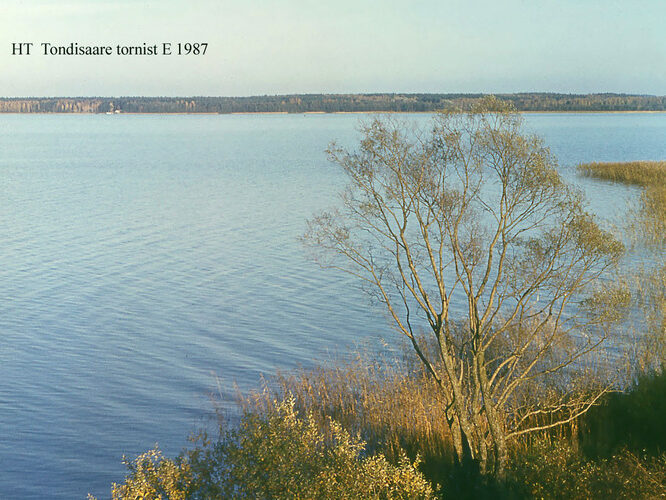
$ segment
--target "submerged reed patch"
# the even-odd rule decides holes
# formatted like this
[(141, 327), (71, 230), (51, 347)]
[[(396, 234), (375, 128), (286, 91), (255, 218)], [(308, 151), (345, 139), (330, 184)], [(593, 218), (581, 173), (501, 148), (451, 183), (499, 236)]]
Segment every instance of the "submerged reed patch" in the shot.
[(579, 171), (588, 177), (641, 186), (643, 189), (635, 205), (627, 214), (625, 232), (633, 247), (650, 252), (652, 258), (645, 261), (639, 268), (632, 271), (634, 275), (624, 279), (635, 284), (634, 295), (638, 307), (642, 312), (645, 324), (638, 328), (642, 333), (641, 343), (646, 345), (641, 350), (645, 359), (640, 364), (662, 370), (666, 357), (666, 161), (637, 161), (635, 162), (591, 163), (578, 166)]
[(632, 162), (595, 162), (577, 165), (578, 170), (585, 176), (609, 181), (642, 186), (653, 186), (661, 184), (666, 184), (666, 161), (634, 161)]

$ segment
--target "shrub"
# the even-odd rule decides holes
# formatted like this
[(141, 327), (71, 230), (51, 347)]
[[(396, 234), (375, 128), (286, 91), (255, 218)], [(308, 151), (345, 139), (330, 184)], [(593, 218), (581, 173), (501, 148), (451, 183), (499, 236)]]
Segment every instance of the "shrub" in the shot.
[(666, 413), (666, 372), (662, 371), (658, 373), (644, 374), (628, 392), (612, 394), (605, 398), (603, 404), (593, 409), (582, 419), (580, 440), (585, 453), (592, 458), (608, 456), (624, 448), (636, 453), (647, 452), (655, 456), (666, 451), (666, 425), (664, 420)]
[(382, 454), (366, 455), (364, 442), (348, 433), (338, 423), (329, 419), (325, 428), (319, 426), (311, 413), (302, 418), (296, 410), (294, 400), (289, 398), (275, 403), (270, 411), (262, 412), (246, 412), (237, 428), (230, 431), (217, 443), (212, 443), (204, 437), (199, 445), (174, 461), (163, 458), (157, 449), (144, 453), (133, 462), (125, 461), (130, 471), (123, 485), (113, 484), (113, 499), (241, 499), (320, 499), (324, 498), (347, 499), (435, 499), (433, 488), (417, 469), (418, 462), (413, 464), (403, 453), (397, 465), (392, 465)]
[[(364, 456), (365, 443), (345, 431), (341, 425), (330, 419), (326, 428), (322, 429), (311, 413), (304, 417), (298, 415), (293, 397), (275, 403), (272, 409), (264, 413), (246, 413), (237, 429), (229, 432), (206, 457), (218, 473), (213, 475), (221, 486), (219, 493), (222, 498), (314, 499), (319, 498), (358, 499), (364, 498), (389, 499), (434, 498), (434, 493), (429, 484), (404, 454), (397, 466), (390, 464), (383, 455)], [(200, 483), (200, 491), (212, 491), (209, 484)]]
[(549, 499), (596, 499), (619, 498), (648, 499), (666, 496), (666, 455), (659, 457), (638, 456), (626, 450), (622, 450), (608, 458), (597, 460), (585, 460), (568, 441), (534, 441), (530, 448), (515, 456), (511, 462), (510, 473), (514, 485), (518, 485), (517, 496), (530, 498)]
[[(123, 484), (112, 483), (112, 500), (142, 499), (161, 500), (185, 500), (191, 497), (193, 489), (193, 474), (188, 461), (182, 458), (175, 460), (164, 458), (158, 448), (157, 447), (140, 455), (133, 461), (124, 457), (123, 462), (127, 467), (129, 472)], [(89, 500), (95, 499), (90, 494)]]

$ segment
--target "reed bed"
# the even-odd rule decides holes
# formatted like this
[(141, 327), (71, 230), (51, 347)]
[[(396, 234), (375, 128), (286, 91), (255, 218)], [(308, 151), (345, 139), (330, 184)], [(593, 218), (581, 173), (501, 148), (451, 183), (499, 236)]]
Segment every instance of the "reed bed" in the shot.
[(381, 452), (391, 461), (397, 461), (404, 450), (412, 460), (419, 454), (426, 467), (444, 463), (453, 463), (454, 452), (450, 433), (444, 417), (445, 404), (434, 381), (419, 368), (409, 368), (399, 362), (379, 361), (370, 361), (367, 356), (360, 354), (350, 361), (308, 370), (302, 370), (290, 375), (279, 374), (265, 383), (263, 389), (245, 398), (243, 404), (246, 409), (262, 411), (269, 410), (275, 401), (290, 396), (294, 398), (298, 409), (305, 414), (312, 413), (322, 426), (331, 418), (353, 434), (359, 435), (367, 444), (367, 449), (369, 453)]
[(652, 248), (663, 249), (666, 245), (666, 161), (635, 161), (633, 162), (624, 162), (590, 163), (578, 165), (578, 170), (587, 177), (643, 187), (637, 206), (629, 214), (629, 235), (641, 246)]
[(601, 163), (595, 162), (577, 165), (578, 170), (585, 176), (609, 181), (646, 187), (649, 186), (666, 185), (666, 161), (635, 161), (631, 162), (609, 162)]

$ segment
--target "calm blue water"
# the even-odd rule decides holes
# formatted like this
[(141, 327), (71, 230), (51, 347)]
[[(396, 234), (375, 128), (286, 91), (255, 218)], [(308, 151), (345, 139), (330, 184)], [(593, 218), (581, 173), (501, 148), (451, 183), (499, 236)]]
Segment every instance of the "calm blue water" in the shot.
[[(165, 454), (174, 455), (186, 444), (186, 435), (210, 416), (209, 394), (221, 392), (222, 399), (232, 402), (235, 382), (244, 390), (256, 386), (260, 374), (312, 363), (363, 339), (394, 338), (380, 311), (372, 309), (349, 279), (310, 263), (297, 240), (308, 216), (333, 204), (345, 178), (326, 159), (324, 150), (332, 139), (351, 146), (357, 138), (358, 115), (112, 116), (0, 115), (0, 486), (0, 498), (85, 498), (86, 492), (108, 498), (110, 482), (123, 480), (122, 454), (135, 455), (158, 443)], [(575, 180), (574, 165), (580, 162), (666, 158), (666, 114), (526, 115), (528, 128), (541, 134), (559, 158), (563, 174)], [(590, 193), (593, 209), (611, 220), (621, 220), (623, 207), (636, 190), (579, 179)], [(425, 115), (404, 117), (424, 122)]]

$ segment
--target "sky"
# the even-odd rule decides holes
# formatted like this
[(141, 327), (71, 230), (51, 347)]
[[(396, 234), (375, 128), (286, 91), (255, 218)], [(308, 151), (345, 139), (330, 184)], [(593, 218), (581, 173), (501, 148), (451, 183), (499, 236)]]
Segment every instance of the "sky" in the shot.
[[(2, 0), (0, 7), (0, 96), (237, 96), (303, 93), (359, 93), (382, 92), (466, 93), (549, 92), (576, 93), (610, 92), (665, 95), (666, 91), (666, 0), (243, 0)], [(80, 45), (159, 45), (166, 43), (208, 43), (206, 55), (104, 56), (44, 56), (42, 42), (64, 47), (74, 42)], [(34, 43), (30, 55), (11, 55), (15, 43)]]

